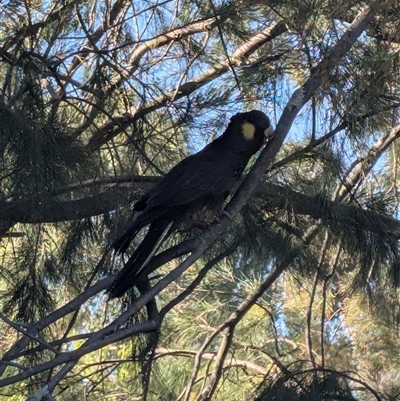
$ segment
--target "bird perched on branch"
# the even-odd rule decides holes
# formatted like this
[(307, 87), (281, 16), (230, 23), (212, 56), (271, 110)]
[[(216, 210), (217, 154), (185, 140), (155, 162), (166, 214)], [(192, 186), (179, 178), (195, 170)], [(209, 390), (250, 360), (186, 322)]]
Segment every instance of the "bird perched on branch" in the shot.
[(174, 167), (152, 188), (135, 204), (133, 210), (140, 213), (134, 221), (128, 225), (123, 235), (115, 242), (114, 247), (119, 254), (126, 251), (131, 242), (141, 229), (149, 225), (149, 230), (143, 240), (135, 250), (112, 284), (109, 292), (111, 298), (119, 297), (134, 285), (143, 273), (147, 265), (165, 239), (169, 236), (188, 215), (206, 208), (214, 209), (219, 206), (221, 210), (224, 201), (243, 172), (251, 156), (258, 151), (266, 140), (272, 136), (273, 130), (269, 119), (262, 111), (254, 110), (249, 112), (239, 113), (231, 118), (228, 127), (222, 135), (197, 153), (190, 156), (183, 160)]

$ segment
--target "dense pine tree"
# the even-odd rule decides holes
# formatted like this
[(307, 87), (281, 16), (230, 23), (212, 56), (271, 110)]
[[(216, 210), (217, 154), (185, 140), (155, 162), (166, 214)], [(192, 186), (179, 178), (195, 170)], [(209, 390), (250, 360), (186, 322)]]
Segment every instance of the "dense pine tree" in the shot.
[[(189, 1), (62, 1), (50, 2), (10, 0), (0, 3), (0, 328), (1, 334), (0, 399), (59, 400), (288, 400), (396, 400), (400, 395), (398, 346), (400, 263), (398, 204), (399, 71), (400, 9), (394, 0), (384, 2), (268, 1), (193, 2)], [(126, 257), (112, 253), (112, 245), (132, 217), (130, 206), (177, 163), (222, 133), (233, 113), (262, 109), (276, 125), (274, 139), (254, 157), (241, 186), (228, 201), (228, 215), (207, 224), (187, 224), (171, 237), (151, 262), (157, 272), (122, 299), (109, 301), (106, 292)]]

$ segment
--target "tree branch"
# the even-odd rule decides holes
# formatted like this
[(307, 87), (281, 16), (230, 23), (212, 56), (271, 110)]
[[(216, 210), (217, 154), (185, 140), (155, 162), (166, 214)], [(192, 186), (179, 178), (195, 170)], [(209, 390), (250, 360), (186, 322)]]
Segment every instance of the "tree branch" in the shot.
[[(228, 59), (217, 63), (204, 73), (196, 78), (181, 85), (176, 89), (160, 96), (147, 106), (142, 107), (130, 114), (125, 114), (119, 117), (115, 117), (112, 121), (100, 127), (88, 143), (88, 149), (92, 151), (98, 150), (100, 147), (126, 129), (136, 121), (148, 114), (163, 107), (171, 102), (187, 96), (210, 82), (217, 77), (229, 71), (230, 65)], [(253, 53), (263, 45), (267, 43), (287, 30), (286, 26), (283, 22), (279, 22), (272, 28), (269, 27), (256, 34), (239, 47), (233, 54), (230, 60), (233, 66), (240, 65), (243, 59)]]
[(400, 137), (400, 124), (398, 124), (387, 134), (381, 138), (371, 147), (366, 155), (356, 160), (349, 168), (346, 175), (344, 184), (338, 186), (334, 199), (339, 200), (344, 200), (348, 194), (355, 190), (355, 189), (368, 174), (381, 156), (392, 143)]
[[(239, 367), (248, 370), (256, 374), (262, 375), (266, 375), (268, 373), (268, 369), (249, 361), (242, 360), (234, 358), (229, 358), (231, 359), (225, 361), (224, 368), (225, 370), (226, 368)], [(197, 351), (185, 350), (181, 350), (169, 349), (161, 347), (157, 347), (155, 354), (155, 358), (161, 358), (167, 356), (180, 356), (189, 358), (193, 358), (197, 355)], [(214, 361), (216, 356), (215, 353), (210, 352), (206, 352), (201, 355), (201, 359), (205, 360)]]

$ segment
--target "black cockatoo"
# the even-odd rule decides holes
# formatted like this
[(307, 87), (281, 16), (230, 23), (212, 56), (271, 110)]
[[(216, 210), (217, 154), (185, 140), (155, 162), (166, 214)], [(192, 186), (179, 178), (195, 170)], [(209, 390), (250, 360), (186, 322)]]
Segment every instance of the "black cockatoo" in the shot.
[(177, 227), (188, 215), (206, 208), (214, 209), (218, 206), (222, 208), (223, 203), (237, 181), (241, 176), (251, 156), (259, 150), (267, 138), (271, 137), (273, 130), (269, 119), (262, 111), (254, 110), (234, 115), (224, 133), (197, 153), (190, 156), (180, 162), (174, 167), (152, 188), (135, 204), (133, 210), (140, 213), (134, 221), (128, 225), (124, 233), (114, 244), (115, 250), (120, 253), (125, 252), (134, 238), (143, 227), (150, 225), (147, 235), (133, 253), (112, 284), (109, 292), (111, 298), (119, 297), (135, 284), (149, 262), (161, 244)]

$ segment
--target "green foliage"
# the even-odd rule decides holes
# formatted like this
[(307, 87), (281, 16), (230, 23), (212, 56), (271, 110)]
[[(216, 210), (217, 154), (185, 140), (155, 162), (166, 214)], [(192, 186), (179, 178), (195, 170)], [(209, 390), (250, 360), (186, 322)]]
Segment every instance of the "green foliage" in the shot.
[(1, 168), (3, 173), (1, 198), (18, 200), (28, 196), (47, 198), (67, 185), (73, 183), (82, 176), (90, 171), (90, 158), (83, 146), (70, 134), (61, 129), (60, 123), (48, 121), (42, 122), (38, 119), (32, 120), (20, 110), (13, 111), (0, 102), (1, 162)]
[[(353, 1), (240, 1), (114, 2), (76, 1), (50, 2), (13, 0), (0, 4), (0, 343), (0, 400), (22, 400), (48, 389), (47, 397), (63, 400), (261, 400), (393, 400), (399, 397), (399, 299), (400, 273), (398, 201), (399, 9), (396, 1), (381, 2), (372, 21), (347, 53), (341, 59), (329, 58), (328, 71), (318, 71), (321, 60), (332, 55), (332, 50), (366, 2)], [(166, 288), (162, 280), (188, 256), (180, 254), (151, 273), (150, 287), (161, 290), (146, 304), (149, 287), (135, 288), (123, 301), (109, 301), (105, 293), (112, 274), (122, 267), (126, 256), (113, 254), (110, 247), (132, 217), (129, 206), (180, 160), (221, 134), (233, 113), (253, 109), (263, 109), (276, 124), (295, 89), (318, 78), (321, 84), (293, 122), (280, 121), (291, 132), (249, 201), (209, 250)], [(189, 222), (161, 250), (158, 261), (172, 248), (215, 227), (214, 214), (205, 223)]]

